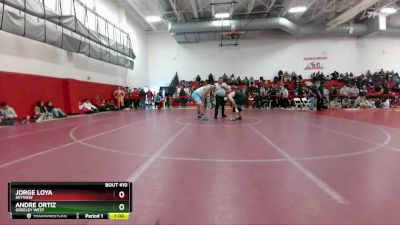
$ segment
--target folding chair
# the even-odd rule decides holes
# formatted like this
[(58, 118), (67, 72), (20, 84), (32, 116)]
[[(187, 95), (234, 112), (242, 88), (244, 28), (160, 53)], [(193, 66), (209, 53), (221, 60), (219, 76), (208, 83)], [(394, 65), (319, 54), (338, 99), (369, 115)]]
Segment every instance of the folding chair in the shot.
[(294, 98), (293, 101), (294, 101), (296, 110), (303, 109), (304, 105), (300, 98)]
[(303, 103), (303, 109), (310, 109), (310, 107), (311, 103), (309, 99), (305, 98), (302, 98), (301, 100)]

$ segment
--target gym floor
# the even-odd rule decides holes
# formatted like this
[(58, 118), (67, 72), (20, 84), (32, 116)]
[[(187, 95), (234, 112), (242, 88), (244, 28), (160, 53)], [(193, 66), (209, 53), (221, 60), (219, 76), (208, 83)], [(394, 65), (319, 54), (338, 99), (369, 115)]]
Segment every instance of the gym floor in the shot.
[[(204, 122), (196, 120), (194, 110), (126, 111), (71, 118), (23, 126), (0, 128), (0, 224), (116, 224), (112, 221), (64, 220), (52, 221), (11, 221), (7, 212), (7, 181), (133, 181), (133, 212), (129, 221), (118, 222), (118, 224), (398, 224), (400, 220), (400, 129), (400, 112), (393, 110), (344, 110), (320, 112), (311, 112), (276, 110), (244, 110), (242, 121), (230, 121), (226, 118)], [(209, 110), (209, 118), (213, 118), (213, 111)]]

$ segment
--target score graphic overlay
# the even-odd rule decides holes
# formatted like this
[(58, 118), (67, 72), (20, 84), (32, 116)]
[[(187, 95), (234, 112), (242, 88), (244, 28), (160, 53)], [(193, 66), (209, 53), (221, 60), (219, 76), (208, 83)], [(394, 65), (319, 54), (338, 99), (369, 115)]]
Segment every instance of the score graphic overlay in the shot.
[(38, 182), (9, 182), (8, 187), (9, 204), (8, 207), (12, 219), (99, 219), (122, 220), (128, 220), (132, 209), (132, 184), (129, 182)]

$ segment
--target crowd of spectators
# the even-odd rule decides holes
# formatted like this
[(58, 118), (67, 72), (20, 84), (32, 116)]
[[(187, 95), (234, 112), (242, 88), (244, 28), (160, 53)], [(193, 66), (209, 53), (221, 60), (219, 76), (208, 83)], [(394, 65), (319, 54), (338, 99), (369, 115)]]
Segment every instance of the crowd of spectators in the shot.
[[(294, 108), (295, 106), (293, 99), (298, 98), (302, 99), (306, 98), (310, 102), (309, 109), (316, 110), (346, 108), (396, 108), (400, 107), (400, 79), (398, 73), (391, 71), (384, 71), (383, 69), (377, 72), (373, 73), (369, 71), (359, 76), (355, 76), (351, 73), (339, 73), (335, 71), (331, 74), (326, 75), (322, 73), (318, 72), (311, 75), (310, 79), (303, 79), (302, 75), (280, 71), (272, 80), (265, 80), (261, 76), (257, 81), (252, 77), (243, 79), (239, 76), (232, 75), (228, 76), (225, 73), (222, 77), (225, 83), (244, 92), (252, 104), (253, 108)], [(177, 102), (184, 106), (191, 100), (187, 97), (197, 88), (207, 83), (214, 83), (214, 77), (211, 73), (206, 80), (202, 80), (199, 75), (192, 81), (181, 81), (172, 97), (175, 106)], [(214, 96), (211, 94), (206, 100), (208, 107), (212, 108), (215, 104)]]
[[(310, 79), (303, 79), (302, 75), (280, 71), (270, 80), (266, 80), (262, 77), (256, 80), (252, 77), (243, 79), (239, 76), (223, 74), (220, 78), (231, 87), (232, 91), (241, 91), (247, 96), (252, 108), (258, 109), (265, 108), (295, 108), (295, 99), (305, 99), (310, 103), (306, 106), (311, 110), (350, 108), (400, 108), (400, 75), (392, 71), (386, 71), (382, 70), (373, 73), (369, 71), (356, 77), (351, 73), (339, 73), (335, 70), (331, 75), (318, 72), (312, 74)], [(192, 104), (191, 95), (194, 90), (208, 83), (215, 83), (216, 79), (211, 73), (205, 80), (198, 75), (191, 81), (181, 80), (172, 93), (156, 92), (142, 88), (133, 89), (118, 87), (109, 99), (103, 99), (98, 95), (92, 99), (87, 98), (78, 103), (79, 110), (86, 114), (109, 111), (115, 111), (127, 109), (167, 108)], [(34, 116), (20, 119), (14, 109), (5, 102), (0, 104), (0, 125), (6, 126), (62, 118), (67, 116), (62, 109), (56, 106), (50, 101), (39, 101), (34, 107)], [(215, 93), (210, 93), (205, 100), (207, 108), (214, 108), (216, 102)]]

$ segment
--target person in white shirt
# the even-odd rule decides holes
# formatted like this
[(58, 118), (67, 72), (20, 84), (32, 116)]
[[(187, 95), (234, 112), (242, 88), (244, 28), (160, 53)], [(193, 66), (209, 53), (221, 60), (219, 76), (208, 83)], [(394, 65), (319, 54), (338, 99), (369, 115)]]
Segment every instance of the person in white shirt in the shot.
[(384, 109), (389, 109), (390, 107), (390, 99), (388, 98), (384, 101), (383, 106)]
[(349, 94), (351, 96), (358, 96), (359, 94), (359, 90), (357, 86), (355, 85), (354, 85), (350, 88), (349, 89), (348, 95)]
[(2, 102), (0, 106), (0, 125), (13, 126), (17, 121), (17, 117), (18, 117), (14, 109), (11, 107), (5, 102)]
[(280, 105), (281, 107), (286, 108), (289, 106), (289, 101), (288, 96), (289, 98), (289, 93), (287, 89), (282, 85), (280, 91), (281, 100)]
[(79, 102), (79, 109), (85, 113), (86, 114), (88, 114), (97, 113), (98, 111), (97, 107), (94, 106), (89, 100), (90, 99), (84, 99), (84, 102), (83, 103)]
[(346, 86), (348, 85), (345, 85), (340, 89), (339, 94), (344, 96), (348, 96), (349, 92), (349, 87)]
[(361, 97), (360, 108), (375, 108), (375, 106), (364, 96)]

